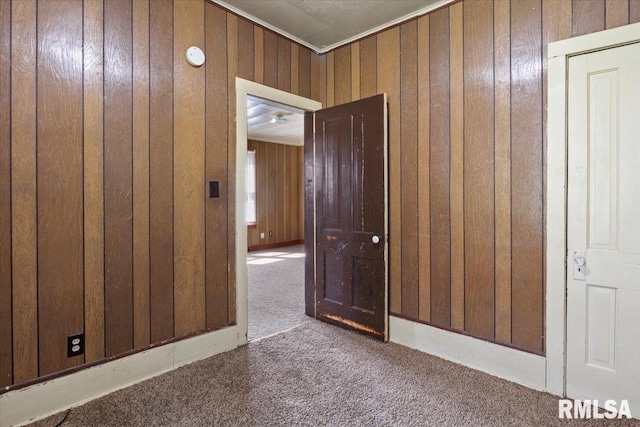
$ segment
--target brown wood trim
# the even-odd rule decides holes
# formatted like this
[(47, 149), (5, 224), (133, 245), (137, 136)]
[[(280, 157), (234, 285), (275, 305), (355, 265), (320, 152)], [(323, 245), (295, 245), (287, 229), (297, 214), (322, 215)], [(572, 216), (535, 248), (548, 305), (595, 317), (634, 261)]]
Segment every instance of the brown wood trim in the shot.
[(257, 223), (247, 223), (248, 230), (249, 229), (256, 229), (257, 227)]
[(105, 357), (85, 364), (79, 365), (23, 382), (0, 388), (0, 396), (5, 393), (25, 388), (34, 385), (46, 382), (78, 372), (89, 368), (120, 359), (158, 347), (174, 343), (229, 327), (233, 327), (237, 324), (231, 324), (220, 327), (208, 328), (197, 331), (180, 337), (167, 339), (147, 346), (127, 351), (123, 353), (110, 357)]
[(270, 249), (278, 248), (288, 246), (296, 245), (305, 243), (305, 239), (298, 239), (296, 240), (284, 241), (257, 245), (253, 245), (248, 247), (248, 252), (254, 251)]
[(485, 337), (464, 331), (463, 331), (449, 327), (439, 325), (426, 321), (403, 315), (399, 313), (390, 312), (389, 315), (417, 323), (433, 327), (439, 329), (477, 339), (524, 352), (541, 356), (545, 356), (544, 352), (539, 352), (520, 346), (493, 339), (489, 339)]

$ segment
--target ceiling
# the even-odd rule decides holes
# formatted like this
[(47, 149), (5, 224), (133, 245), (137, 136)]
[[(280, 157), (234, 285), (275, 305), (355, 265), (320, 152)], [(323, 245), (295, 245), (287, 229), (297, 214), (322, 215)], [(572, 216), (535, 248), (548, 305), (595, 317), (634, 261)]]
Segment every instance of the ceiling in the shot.
[[(299, 109), (249, 95), (247, 97), (248, 139), (292, 145), (302, 146), (304, 141), (304, 112)], [(281, 121), (274, 123), (271, 122), (273, 118), (278, 116), (282, 117)]]
[(211, 0), (228, 9), (284, 36), (310, 48), (319, 53), (323, 53), (416, 16), (419, 16), (456, 0)]

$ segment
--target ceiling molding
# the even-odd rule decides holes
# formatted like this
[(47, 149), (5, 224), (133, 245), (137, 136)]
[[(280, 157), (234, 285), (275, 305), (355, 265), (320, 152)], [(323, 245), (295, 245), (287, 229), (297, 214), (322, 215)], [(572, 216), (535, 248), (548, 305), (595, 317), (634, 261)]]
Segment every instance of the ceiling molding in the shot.
[(358, 34), (345, 39), (339, 42), (323, 47), (316, 46), (303, 40), (240, 9), (227, 3), (223, 0), (207, 0), (235, 14), (251, 21), (312, 50), (318, 54), (324, 54), (336, 49), (398, 25), (405, 22), (427, 14), (459, 1), (461, 0), (440, 0), (426, 7)]

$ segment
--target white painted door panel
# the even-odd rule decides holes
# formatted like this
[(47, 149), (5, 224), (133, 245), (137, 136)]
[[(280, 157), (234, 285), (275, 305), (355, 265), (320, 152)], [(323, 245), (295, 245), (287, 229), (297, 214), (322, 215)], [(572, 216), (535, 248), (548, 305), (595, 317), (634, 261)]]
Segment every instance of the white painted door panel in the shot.
[[(569, 61), (568, 166), (568, 254), (567, 277), (567, 396), (578, 399), (598, 399), (601, 405), (608, 399), (628, 399), (633, 417), (640, 417), (640, 43), (573, 57)], [(585, 263), (582, 267), (573, 261), (583, 256)]]

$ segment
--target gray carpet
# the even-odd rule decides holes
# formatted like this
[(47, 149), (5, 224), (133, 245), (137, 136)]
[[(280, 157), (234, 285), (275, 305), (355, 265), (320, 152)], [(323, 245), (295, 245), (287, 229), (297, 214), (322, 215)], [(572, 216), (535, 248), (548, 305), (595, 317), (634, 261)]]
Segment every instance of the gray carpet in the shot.
[(248, 286), (249, 320), (248, 339), (252, 340), (264, 337), (296, 326), (309, 319), (304, 313), (304, 256), (304, 245), (297, 245), (277, 249), (249, 252), (248, 257)]
[[(62, 426), (426, 426), (554, 426), (558, 425), (583, 426), (603, 425), (638, 426), (640, 422), (627, 420), (612, 422), (607, 420), (569, 421), (557, 419), (557, 398), (391, 343), (383, 344), (361, 335), (310, 319), (299, 327), (143, 382), (71, 410)], [(66, 415), (62, 413), (39, 422), (36, 426), (54, 426)]]

